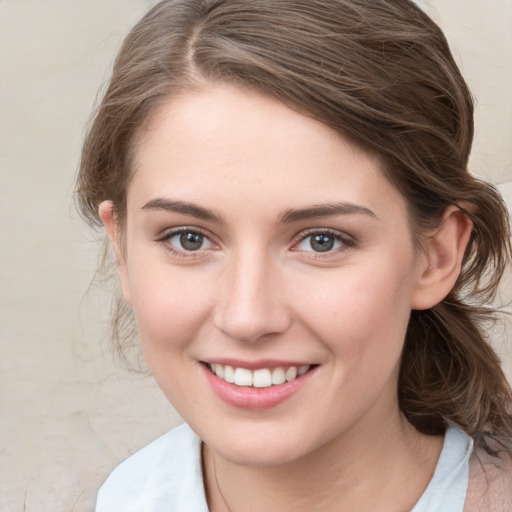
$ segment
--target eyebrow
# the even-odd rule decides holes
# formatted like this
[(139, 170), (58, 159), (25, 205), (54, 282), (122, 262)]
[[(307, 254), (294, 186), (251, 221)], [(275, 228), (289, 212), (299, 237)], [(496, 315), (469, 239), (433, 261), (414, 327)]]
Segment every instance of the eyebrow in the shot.
[[(284, 224), (320, 217), (339, 215), (365, 215), (373, 218), (378, 219), (375, 213), (367, 208), (362, 206), (347, 202), (336, 202), (334, 203), (320, 204), (309, 207), (297, 209), (289, 209), (279, 216), (278, 221)], [(216, 222), (220, 223), (224, 222), (222, 216), (209, 209), (188, 202), (163, 198), (156, 198), (151, 200), (142, 207), (143, 210), (164, 211), (192, 216), (204, 220)]]
[(142, 207), (143, 210), (161, 210), (174, 213), (189, 215), (204, 220), (218, 222), (223, 222), (222, 217), (211, 210), (191, 203), (177, 200), (173, 200), (162, 198), (157, 198), (151, 200)]
[(334, 203), (322, 204), (300, 209), (292, 209), (288, 210), (282, 214), (279, 220), (283, 223), (288, 223), (320, 217), (338, 215), (366, 215), (378, 220), (377, 214), (365, 207), (347, 202), (336, 202)]

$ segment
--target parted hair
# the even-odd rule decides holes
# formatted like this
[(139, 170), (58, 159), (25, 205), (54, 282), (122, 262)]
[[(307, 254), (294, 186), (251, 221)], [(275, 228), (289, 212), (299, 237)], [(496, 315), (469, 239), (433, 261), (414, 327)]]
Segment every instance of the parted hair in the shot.
[[(504, 202), (494, 187), (474, 177), (467, 168), (473, 136), (473, 103), (471, 94), (455, 62), (441, 29), (410, 0), (164, 0), (151, 9), (127, 36), (115, 61), (112, 76), (93, 118), (84, 143), (76, 190), (77, 204), (84, 217), (93, 225), (101, 225), (97, 208), (103, 200), (112, 200), (117, 219), (123, 226), (126, 209), (126, 191), (132, 172), (131, 164), (138, 134), (159, 105), (174, 95), (215, 82), (224, 82), (259, 91), (319, 120), (379, 158), (383, 173), (407, 200), (413, 236), (418, 247), (439, 226), (447, 208), (456, 204), (471, 220), (474, 226), (457, 284), (444, 300), (428, 310), (412, 311), (402, 357), (398, 391), (401, 411), (419, 431), (429, 434), (442, 434), (449, 422), (458, 425), (492, 456), (502, 450), (512, 453), (512, 393), (488, 339), (489, 323), (495, 311), (490, 307), (511, 254), (509, 218)], [(131, 315), (120, 294), (114, 300), (112, 320), (113, 339), (121, 350), (134, 338)]]

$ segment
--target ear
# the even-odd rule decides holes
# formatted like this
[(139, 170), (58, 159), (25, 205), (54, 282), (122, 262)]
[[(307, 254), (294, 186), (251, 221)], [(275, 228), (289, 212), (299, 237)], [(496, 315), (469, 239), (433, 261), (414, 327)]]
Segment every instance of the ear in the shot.
[(420, 275), (413, 294), (411, 308), (419, 310), (427, 309), (437, 304), (445, 298), (452, 289), (461, 271), (462, 261), (473, 227), (473, 223), (466, 214), (457, 207), (453, 206), (447, 209), (443, 217), (443, 221), (437, 231), (428, 238), (426, 250), (419, 269)]
[(103, 201), (99, 206), (99, 215), (101, 219), (116, 257), (116, 261), (121, 281), (123, 294), (125, 299), (128, 304), (132, 304), (131, 294), (126, 263), (126, 259), (122, 245), (120, 227), (117, 221), (112, 201)]

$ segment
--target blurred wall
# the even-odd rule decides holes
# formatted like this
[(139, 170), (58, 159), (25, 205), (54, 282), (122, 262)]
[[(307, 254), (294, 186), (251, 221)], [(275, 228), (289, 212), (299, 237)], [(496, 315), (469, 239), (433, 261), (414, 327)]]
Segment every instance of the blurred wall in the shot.
[[(115, 51), (127, 30), (155, 1), (143, 0), (0, 0), (0, 346), (0, 510), (7, 512), (46, 512), (93, 511), (97, 488), (116, 463), (180, 421), (152, 381), (114, 361), (108, 347), (108, 297), (96, 288), (86, 294), (95, 266), (99, 237), (83, 225), (73, 208), (71, 196), (82, 136), (99, 85), (106, 80)], [(444, 28), (477, 100), (477, 136), (472, 162), (472, 170), (496, 183), (512, 206), (512, 2), (508, 0), (475, 0), (434, 0), (421, 3)], [(503, 330), (498, 330), (495, 337), (509, 375), (512, 375), (512, 354), (505, 344)]]

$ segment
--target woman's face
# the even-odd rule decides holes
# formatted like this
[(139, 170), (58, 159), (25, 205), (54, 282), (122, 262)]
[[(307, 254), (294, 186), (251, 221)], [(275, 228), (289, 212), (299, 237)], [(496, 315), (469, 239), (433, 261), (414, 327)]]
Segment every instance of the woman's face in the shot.
[(397, 394), (398, 368), (408, 320), (423, 262), (412, 243), (405, 200), (382, 175), (378, 163), (322, 124), (287, 107), (274, 99), (225, 85), (214, 85), (199, 92), (186, 93), (163, 104), (141, 137), (127, 199), (126, 243), (120, 264), (125, 296), (134, 309), (146, 359), (159, 385), (181, 415), (213, 450), (230, 460), (246, 464), (269, 465), (287, 462), (312, 453), (354, 433), (381, 429), (398, 417)]

